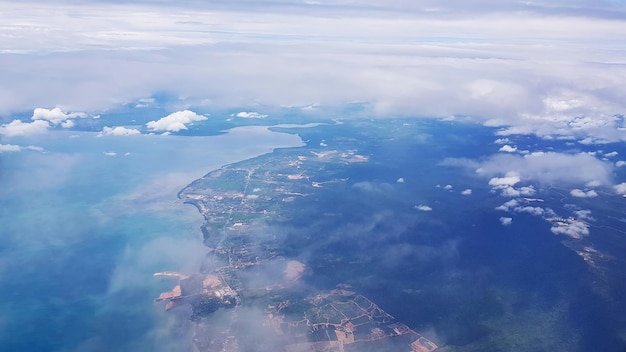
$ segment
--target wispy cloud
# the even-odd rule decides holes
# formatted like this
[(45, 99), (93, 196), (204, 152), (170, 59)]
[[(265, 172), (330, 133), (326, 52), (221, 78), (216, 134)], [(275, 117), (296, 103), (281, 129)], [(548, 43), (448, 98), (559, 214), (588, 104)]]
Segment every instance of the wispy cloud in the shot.
[(416, 205), (415, 204), (414, 209), (421, 211), (431, 211), (433, 210), (432, 207), (426, 205), (420, 204), (421, 205)]
[(7, 152), (17, 152), (21, 151), (21, 147), (18, 145), (4, 144), (0, 144), (0, 153)]
[(41, 147), (35, 146), (28, 146), (24, 147), (19, 145), (7, 144), (0, 144), (0, 153), (7, 152), (19, 152), (23, 150), (28, 150), (42, 152), (45, 150)]

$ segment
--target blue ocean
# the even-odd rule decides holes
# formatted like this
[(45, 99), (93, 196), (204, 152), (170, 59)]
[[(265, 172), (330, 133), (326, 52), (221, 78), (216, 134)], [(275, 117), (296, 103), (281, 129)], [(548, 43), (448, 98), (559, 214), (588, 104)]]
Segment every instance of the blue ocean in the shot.
[(195, 208), (177, 201), (177, 192), (187, 184), (211, 170), (223, 165), (270, 152), (275, 148), (302, 145), (297, 135), (271, 132), (263, 127), (239, 127), (224, 134), (208, 137), (148, 135), (118, 137), (110, 136), (99, 137), (93, 132), (56, 131), (28, 139), (19, 140), (20, 145), (36, 146), (16, 153), (2, 153), (0, 160), (0, 234), (0, 349), (4, 351), (169, 351), (185, 349), (191, 342), (185, 314), (167, 314), (153, 301), (171, 282), (153, 278), (152, 273), (165, 270), (196, 271), (205, 252), (199, 228), (202, 218)]
[[(314, 155), (311, 151), (352, 150), (368, 157), (368, 163), (329, 164), (319, 168), (320, 182), (330, 175), (345, 182), (322, 188), (282, 211), (290, 216), (287, 224), (276, 219), (282, 254), (305, 263), (308, 271), (303, 280), (310, 290), (330, 290), (342, 283), (370, 299), (387, 312), (441, 346), (441, 351), (619, 351), (624, 346), (623, 215), (623, 198), (598, 188), (602, 195), (594, 199), (566, 198), (570, 188), (560, 184), (537, 184), (536, 197), (542, 197), (541, 206), (562, 214), (589, 208), (595, 218), (589, 221), (590, 235), (578, 240), (552, 233), (548, 221), (528, 213), (505, 213), (496, 209), (509, 199), (490, 188), (483, 176), (441, 163), (448, 158), (484, 159), (498, 152), (493, 129), (471, 124), (430, 121), (361, 121), (316, 125), (298, 129), (284, 125), (276, 129), (254, 126), (232, 128), (225, 134), (206, 136), (139, 135), (122, 137), (102, 136), (92, 132), (55, 131), (17, 144), (34, 147), (1, 155), (0, 227), (0, 346), (6, 351), (193, 351), (193, 327), (185, 307), (167, 312), (153, 299), (173, 286), (171, 281), (151, 275), (161, 271), (197, 272), (206, 253), (200, 229), (203, 220), (196, 208), (178, 202), (177, 193), (191, 182), (220, 166), (253, 158), (285, 147), (273, 154)], [(543, 151), (552, 148), (573, 152), (565, 142), (540, 140), (525, 136), (516, 141), (519, 147)], [(271, 168), (270, 156), (245, 163)], [(580, 256), (580, 252), (597, 253), (589, 263)], [(514, 217), (512, 224), (501, 224), (502, 216)]]

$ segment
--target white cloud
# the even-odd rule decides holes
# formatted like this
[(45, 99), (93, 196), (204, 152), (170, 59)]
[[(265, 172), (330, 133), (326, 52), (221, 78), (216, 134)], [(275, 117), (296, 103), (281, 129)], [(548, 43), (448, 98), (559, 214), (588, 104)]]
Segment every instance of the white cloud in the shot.
[(592, 214), (591, 210), (577, 210), (579, 211), (574, 211), (574, 212), (579, 219), (590, 221), (595, 221), (595, 219), (590, 215)]
[(454, 187), (452, 185), (448, 184), (449, 185), (445, 185), (444, 188), (446, 190), (450, 190)]
[(17, 145), (5, 144), (0, 144), (0, 153), (7, 152), (17, 152), (21, 151), (21, 147)]
[(499, 206), (495, 208), (496, 210), (507, 211), (511, 211), (511, 210), (519, 205), (519, 201), (515, 199), (513, 199), (511, 200), (506, 202), (500, 206)]
[(264, 114), (260, 114), (257, 112), (240, 112), (236, 114), (236, 117), (243, 118), (265, 118), (269, 116)]
[(530, 186), (521, 187), (517, 188), (511, 187), (513, 186), (496, 187), (493, 189), (501, 189), (501, 196), (508, 197), (533, 196), (536, 192), (534, 186), (530, 185)]
[(104, 126), (101, 132), (99, 132), (97, 136), (123, 136), (138, 135), (142, 133), (137, 129), (129, 128), (128, 128), (121, 126), (114, 127), (110, 127)]
[(89, 116), (85, 113), (80, 112), (70, 113), (65, 113), (59, 108), (57, 107), (52, 109), (40, 108), (34, 109), (32, 117), (33, 120), (46, 120), (55, 125), (61, 124), (65, 128), (73, 127), (73, 122), (69, 120), (75, 118), (85, 118)]
[(598, 196), (597, 192), (593, 190), (590, 190), (586, 192), (582, 190), (578, 189), (574, 189), (570, 191), (570, 195), (574, 196), (572, 197), (585, 198), (593, 198)]
[(103, 154), (107, 156), (115, 156), (118, 154), (115, 152), (104, 152)]
[(626, 196), (626, 182), (613, 186), (616, 192), (617, 193), (621, 195)]
[(510, 184), (517, 179), (509, 175), (518, 175), (519, 179), (525, 181), (535, 180), (544, 183), (575, 184), (583, 184), (591, 182), (607, 185), (611, 184), (612, 172), (612, 164), (598, 159), (585, 153), (571, 154), (552, 152), (536, 152), (523, 156), (508, 154), (496, 154), (481, 163), (476, 171), (479, 175), (492, 176), (505, 173), (508, 177), (492, 179), (490, 185), (494, 186)]
[(614, 152), (611, 152), (604, 154), (604, 158), (605, 157), (609, 158), (617, 156), (619, 153), (616, 151), (612, 151)]
[(512, 142), (507, 138), (499, 138), (494, 141), (495, 144), (506, 144)]
[(546, 208), (546, 209), (540, 207), (536, 207), (525, 205), (520, 205), (520, 200), (516, 199), (511, 199), (513, 200), (508, 201), (501, 205), (495, 208), (495, 210), (510, 212), (523, 213), (528, 213), (535, 216), (541, 216), (547, 214), (552, 214), (551, 210)]
[(622, 167), (626, 165), (626, 161), (620, 160), (615, 163), (616, 167)]
[(399, 183), (405, 183), (405, 182), (404, 178), (398, 178), (396, 182)]
[(573, 221), (565, 223), (554, 224), (550, 231), (556, 234), (562, 234), (570, 237), (576, 239), (580, 239), (584, 236), (589, 235), (589, 230), (587, 224), (581, 221)]
[(499, 151), (512, 153), (517, 151), (517, 147), (513, 147), (509, 145), (503, 145), (499, 150)]
[(461, 194), (464, 195), (471, 195), (472, 193), (472, 189), (466, 189), (462, 191)]
[(519, 191), (521, 195), (526, 196), (531, 196), (535, 194), (536, 192), (534, 186), (530, 185), (531, 186), (527, 186), (518, 188)]
[(430, 211), (434, 210), (429, 206), (425, 205), (418, 205), (414, 206), (414, 209), (421, 211)]
[(504, 186), (511, 186), (516, 184), (520, 182), (520, 178), (519, 176), (514, 174), (515, 173), (508, 173), (507, 176), (503, 177), (497, 177), (491, 178), (488, 184), (491, 186), (497, 187)]
[(33, 113), (32, 118), (34, 120), (45, 120), (49, 121), (54, 124), (59, 124), (69, 118), (60, 108), (55, 108), (51, 110), (43, 108), (36, 108)]
[(544, 217), (549, 218), (557, 217), (558, 216), (555, 211), (549, 208), (544, 208)]
[(504, 136), (519, 134), (534, 134), (547, 139), (578, 138), (579, 143), (588, 145), (595, 144), (603, 144), (620, 141), (626, 139), (620, 133), (615, 112), (620, 109), (614, 105), (610, 107), (603, 105), (604, 96), (591, 94), (581, 91), (574, 91), (570, 88), (564, 87), (559, 92), (555, 92), (544, 98), (541, 105), (533, 112), (524, 112), (519, 114), (516, 123), (499, 131), (497, 135)]
[(500, 221), (503, 226), (509, 226), (512, 222), (513, 219), (509, 217), (500, 217), (499, 221)]
[(54, 125), (59, 125), (63, 128), (71, 128), (75, 126), (75, 122), (71, 119), (78, 118), (87, 118), (89, 115), (85, 113), (81, 112), (66, 113), (61, 110), (62, 109), (57, 107), (52, 109), (40, 108), (34, 109), (32, 117), (33, 120), (41, 120), (48, 121)]
[(586, 187), (591, 188), (598, 187), (602, 185), (602, 183), (596, 180), (594, 180), (587, 182), (585, 185)]
[(544, 214), (544, 209), (540, 207), (525, 206), (523, 207), (518, 207), (514, 208), (515, 213), (516, 212), (523, 212), (528, 213), (535, 216), (540, 216)]
[(509, 186), (507, 186), (503, 188), (497, 188), (502, 190), (500, 195), (504, 197), (517, 197), (521, 196), (521, 194), (518, 190), (513, 187)]
[(148, 128), (154, 131), (158, 131), (177, 132), (181, 130), (186, 130), (188, 125), (195, 121), (200, 121), (208, 119), (206, 116), (199, 115), (189, 110), (184, 110), (182, 111), (178, 111), (171, 114), (156, 121), (151, 121), (145, 124)]
[(25, 123), (20, 120), (14, 120), (7, 124), (0, 126), (0, 135), (3, 135), (7, 137), (20, 136), (39, 134), (46, 132), (50, 126), (47, 121), (39, 120), (34, 121), (30, 123)]

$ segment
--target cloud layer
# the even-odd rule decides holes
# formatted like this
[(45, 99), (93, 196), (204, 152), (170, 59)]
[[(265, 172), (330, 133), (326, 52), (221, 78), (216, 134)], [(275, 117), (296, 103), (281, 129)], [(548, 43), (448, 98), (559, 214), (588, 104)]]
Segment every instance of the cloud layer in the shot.
[(623, 39), (626, 35), (625, 6), (612, 2), (554, 3), (547, 5), (509, 1), (433, 2), (414, 4), (399, 0), (380, 4), (362, 1), (340, 2), (213, 2), (209, 5), (194, 1), (149, 3), (142, 1), (125, 4), (86, 1), (76, 5), (33, 1), (2, 3), (0, 48), (4, 65), (13, 69), (0, 79), (0, 111), (7, 112), (41, 106), (62, 106), (92, 111), (167, 90), (189, 103), (225, 107), (241, 107), (253, 103), (278, 106), (337, 105), (365, 101), (369, 116), (470, 116), (502, 129), (501, 134), (534, 133), (544, 136), (571, 136), (590, 143), (624, 140), (623, 122), (618, 115), (624, 113), (623, 97), (626, 93)]

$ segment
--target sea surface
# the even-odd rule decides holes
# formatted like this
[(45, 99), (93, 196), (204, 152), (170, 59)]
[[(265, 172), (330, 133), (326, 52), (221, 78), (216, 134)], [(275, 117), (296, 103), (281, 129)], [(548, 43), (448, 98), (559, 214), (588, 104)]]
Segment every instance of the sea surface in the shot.
[[(192, 331), (187, 310), (181, 308), (166, 313), (154, 299), (174, 283), (151, 275), (160, 271), (196, 272), (206, 252), (199, 228), (203, 219), (195, 208), (177, 201), (177, 192), (196, 179), (220, 166), (244, 160), (246, 165), (270, 165), (262, 160), (280, 155), (313, 155), (311, 151), (350, 150), (369, 157), (366, 163), (323, 165), (313, 179), (329, 174), (346, 181), (317, 189), (313, 197), (303, 197), (285, 210), (290, 221), (275, 224), (285, 255), (308, 266), (303, 281), (310, 290), (330, 290), (345, 283), (405, 324), (442, 346), (441, 351), (622, 351), (626, 346), (626, 286), (624, 214), (626, 203), (608, 188), (598, 188), (599, 197), (584, 200), (568, 196), (572, 185), (533, 182), (540, 205), (566, 218), (578, 210), (589, 210), (594, 218), (588, 221), (590, 234), (579, 240), (552, 233), (546, 219), (526, 213), (508, 213), (495, 209), (510, 199), (491, 189), (486, 178), (471, 170), (446, 165), (443, 161), (452, 158), (482, 161), (499, 152), (492, 127), (436, 121), (347, 121), (342, 124), (309, 125), (305, 128), (283, 125), (271, 131), (264, 127), (240, 127), (215, 136), (163, 136), (97, 137), (96, 133), (55, 131), (35, 139), (13, 142), (42, 148), (0, 155), (0, 287), (0, 351), (191, 351)], [(573, 145), (523, 136), (512, 141), (519, 147), (533, 151), (596, 152), (599, 147)], [(579, 254), (587, 247), (598, 251), (590, 263)], [(626, 168), (614, 169), (614, 183), (623, 182)], [(605, 145), (601, 148), (626, 155), (622, 145)], [(508, 227), (500, 223), (502, 216), (514, 218)], [(272, 155), (264, 154), (288, 146)]]
[[(626, 202), (609, 188), (598, 188), (599, 197), (587, 199), (572, 197), (569, 192), (575, 185), (565, 179), (555, 183), (530, 180), (538, 200), (529, 202), (564, 217), (575, 216), (577, 210), (589, 211), (593, 218), (586, 219), (590, 233), (577, 239), (553, 233), (548, 218), (524, 212), (508, 213), (496, 208), (513, 198), (506, 197), (488, 185), (489, 178), (476, 174), (476, 167), (466, 169), (447, 166), (442, 160), (461, 158), (478, 163), (498, 153), (499, 145), (494, 143), (494, 128), (449, 122), (392, 120), (381, 122), (351, 121), (339, 126), (322, 126), (301, 131), (302, 138), (320, 150), (354, 150), (369, 157), (368, 162), (350, 165), (327, 165), (321, 170), (347, 182), (319, 188), (314, 197), (305, 197), (297, 201), (284, 246), (314, 273), (304, 278), (313, 288), (330, 289), (341, 283), (366, 296), (396, 318), (442, 346), (441, 351), (625, 351), (626, 305), (625, 264), (626, 234), (623, 221)], [(622, 145), (582, 146), (522, 136), (510, 142), (533, 151), (555, 151), (569, 155), (614, 150), (624, 153)], [(624, 182), (623, 170), (615, 169), (614, 182)], [(512, 224), (505, 226), (499, 222), (502, 216), (512, 216)], [(580, 254), (593, 253), (589, 259)]]
[(207, 137), (151, 135), (116, 137), (108, 136), (98, 137), (96, 133), (55, 131), (29, 139), (11, 140), (14, 144), (37, 147), (14, 153), (3, 153), (0, 157), (0, 295), (0, 351), (176, 351), (190, 341), (184, 318), (163, 312), (163, 308), (152, 300), (162, 291), (172, 284), (151, 275), (155, 272), (168, 270), (179, 271), (196, 271), (205, 252), (199, 228), (202, 218), (194, 207), (180, 203), (177, 199), (177, 192), (196, 178), (223, 165), (270, 152), (275, 148), (299, 146), (303, 143), (297, 135), (269, 131), (266, 127), (238, 127), (220, 135)]

